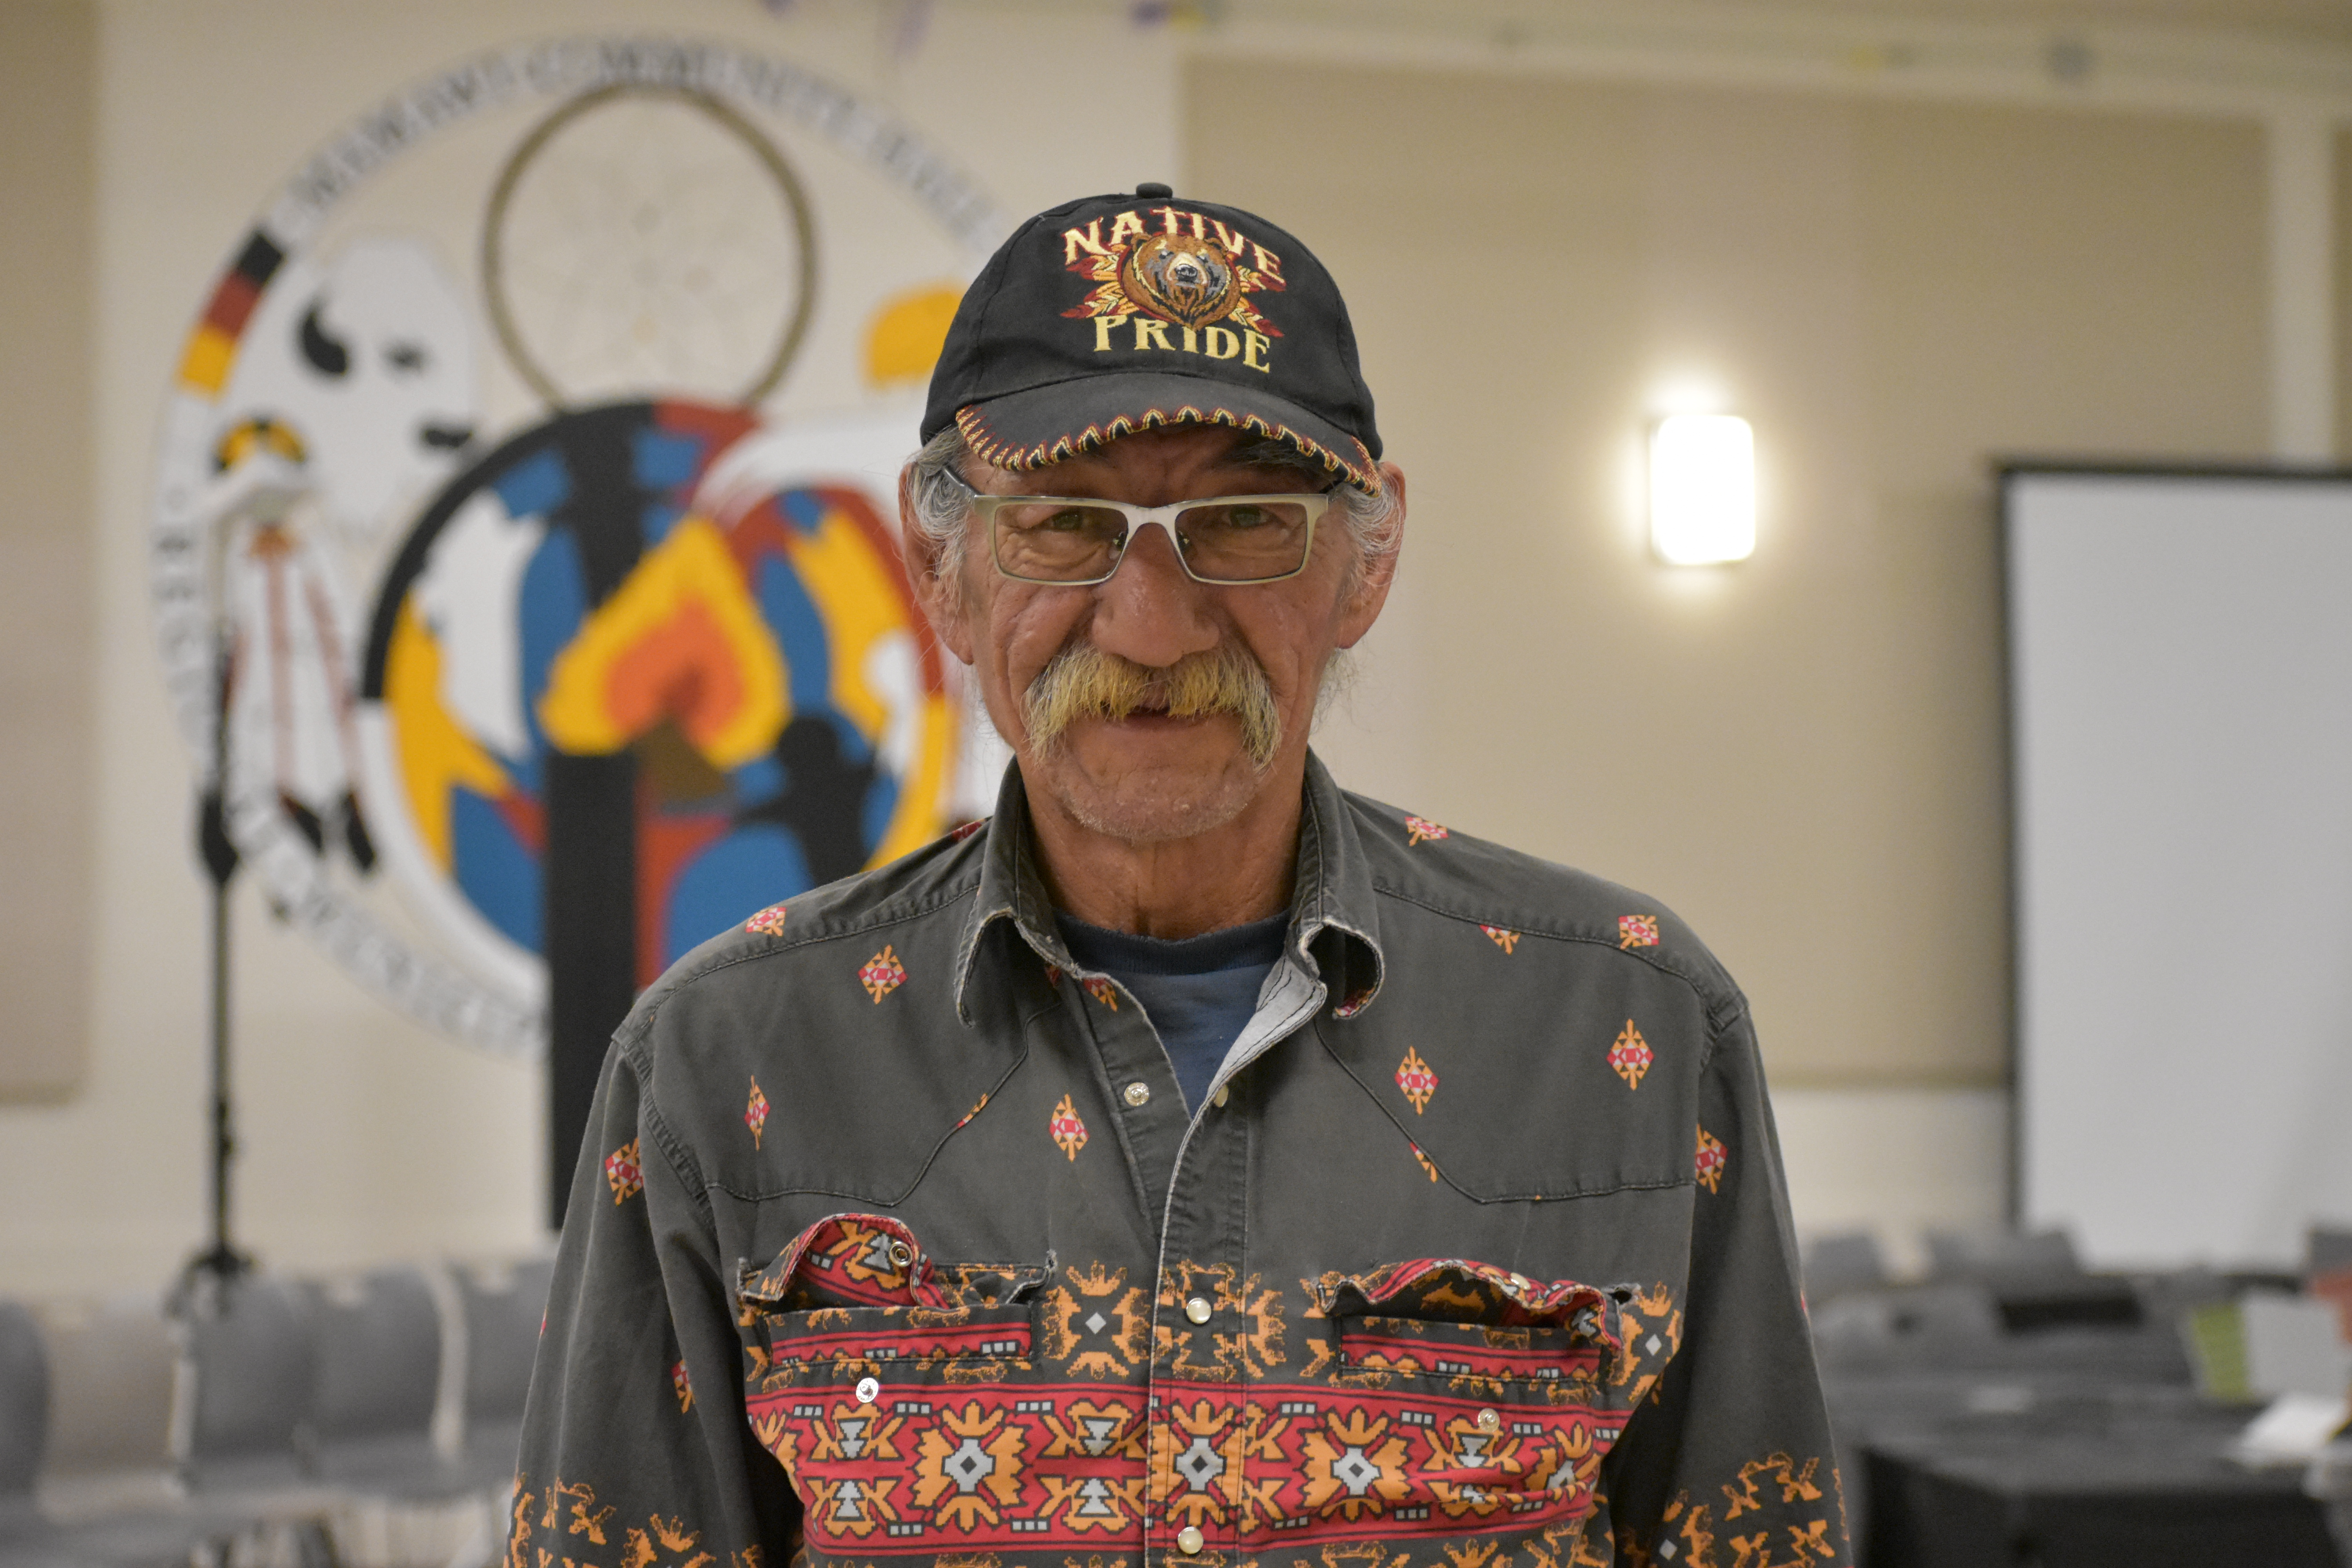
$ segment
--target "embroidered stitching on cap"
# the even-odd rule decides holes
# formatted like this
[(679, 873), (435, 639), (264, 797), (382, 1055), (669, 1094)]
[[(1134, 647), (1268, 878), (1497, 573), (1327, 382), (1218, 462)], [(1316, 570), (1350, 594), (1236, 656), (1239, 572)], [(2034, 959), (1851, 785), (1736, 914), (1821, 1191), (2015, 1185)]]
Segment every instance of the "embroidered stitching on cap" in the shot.
[(1327, 447), (1281, 423), (1255, 414), (1239, 413), (1219, 406), (1206, 412), (1190, 404), (1172, 410), (1152, 407), (1135, 416), (1123, 416), (1024, 448), (998, 439), (987, 426), (978, 405), (958, 410), (955, 420), (975, 455), (990, 465), (1014, 472), (1059, 461), (1143, 430), (1186, 423), (1221, 425), (1288, 442), (1326, 467), (1337, 470), (1365, 493), (1378, 493), (1369, 476), (1371, 458), (1357, 442), (1362, 464), (1349, 463)]

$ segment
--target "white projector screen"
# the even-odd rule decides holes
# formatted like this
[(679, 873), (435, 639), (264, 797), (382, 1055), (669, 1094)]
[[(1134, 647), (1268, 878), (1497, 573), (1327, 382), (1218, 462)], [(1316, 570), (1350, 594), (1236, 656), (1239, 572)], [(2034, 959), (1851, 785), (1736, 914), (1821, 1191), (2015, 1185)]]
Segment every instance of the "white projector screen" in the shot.
[(2067, 1226), (2097, 1264), (2284, 1263), (2299, 1259), (2306, 1224), (2352, 1219), (2352, 478), (2012, 468), (2003, 475), (2012, 729), (2019, 1196), (2027, 1225)]

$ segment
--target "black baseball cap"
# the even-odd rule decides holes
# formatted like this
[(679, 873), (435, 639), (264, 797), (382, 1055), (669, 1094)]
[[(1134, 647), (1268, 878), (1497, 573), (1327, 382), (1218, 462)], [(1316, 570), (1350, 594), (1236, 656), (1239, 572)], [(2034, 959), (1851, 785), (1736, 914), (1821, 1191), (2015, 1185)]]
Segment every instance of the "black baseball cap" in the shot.
[(1144, 428), (1186, 424), (1224, 425), (1283, 441), (1360, 490), (1377, 491), (1381, 444), (1346, 306), (1326, 268), (1294, 236), (1251, 213), (1215, 204), (1176, 199), (1166, 184), (1141, 184), (1134, 193), (1084, 197), (1031, 217), (999, 247), (962, 298), (933, 373), (920, 435), (927, 442), (953, 422), (982, 461), (1014, 471), (1050, 463)]

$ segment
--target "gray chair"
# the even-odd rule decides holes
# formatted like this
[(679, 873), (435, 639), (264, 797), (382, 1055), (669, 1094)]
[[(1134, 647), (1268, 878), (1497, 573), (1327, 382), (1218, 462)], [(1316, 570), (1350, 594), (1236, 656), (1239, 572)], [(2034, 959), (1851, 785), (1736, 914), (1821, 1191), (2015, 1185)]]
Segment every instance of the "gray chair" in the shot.
[(442, 1364), (460, 1336), (445, 1331), (440, 1299), (425, 1271), (403, 1266), (323, 1283), (318, 1294), (319, 1368), (313, 1419), (318, 1472), (340, 1495), (326, 1515), (340, 1568), (383, 1568), (451, 1562), (471, 1539), (501, 1523), (500, 1504), (435, 1441), (436, 1404), (446, 1386)]
[(538, 1258), (506, 1267), (475, 1266), (458, 1270), (457, 1281), (467, 1340), (464, 1404), (466, 1463), (469, 1471), (486, 1482), (501, 1484), (512, 1479), (524, 1411), (552, 1276), (552, 1259)]
[(1929, 1231), (1926, 1237), (1932, 1279), (1941, 1281), (1969, 1280), (1998, 1284), (2051, 1282), (2078, 1279), (2083, 1272), (2069, 1234), (2054, 1229), (2036, 1232), (2004, 1231), (1990, 1235), (1973, 1235), (1947, 1231)]
[(1888, 1283), (1888, 1276), (1878, 1244), (1872, 1234), (1859, 1231), (1827, 1235), (1815, 1238), (1802, 1249), (1802, 1281), (1808, 1302), (1815, 1306), (1843, 1294), (1882, 1288)]
[(460, 1489), (454, 1471), (432, 1444), (445, 1338), (434, 1290), (420, 1269), (395, 1267), (323, 1285), (314, 1305), (318, 1350), (310, 1426), (319, 1476), (337, 1485), (401, 1492)]
[(0, 1543), (16, 1539), (41, 1528), (35, 1495), (48, 1425), (50, 1377), (37, 1322), (26, 1309), (14, 1301), (0, 1301)]
[(73, 1519), (172, 1504), (182, 1497), (173, 1461), (172, 1428), (177, 1351), (155, 1292), (129, 1292), (101, 1299), (47, 1301), (36, 1308), (50, 1373), (50, 1413), (40, 1497), (51, 1518)]
[(199, 1495), (236, 1496), (265, 1510), (291, 1505), (305, 1492), (316, 1492), (314, 1408), (319, 1384), (319, 1308), (313, 1289), (300, 1283), (257, 1273), (225, 1281), (206, 1279), (180, 1306), (186, 1405), (176, 1456), (188, 1486)]
[[(545, 1280), (532, 1272), (471, 1270), (455, 1279), (400, 1268), (327, 1285), (321, 1291), (318, 1426), (320, 1469), (342, 1493), (330, 1516), (338, 1563), (344, 1568), (487, 1562), (498, 1556), (505, 1535), (515, 1436), (530, 1351), (525, 1343), (520, 1373), (513, 1365), (518, 1337), (535, 1336)], [(481, 1458), (464, 1452), (460, 1440), (469, 1387)], [(436, 1393), (450, 1407), (436, 1413)]]
[(1880, 1352), (1894, 1352), (1905, 1360), (1924, 1359), (1931, 1362), (1958, 1347), (1990, 1345), (2002, 1331), (1997, 1306), (1990, 1289), (1978, 1282), (1956, 1281), (1853, 1292), (1813, 1307), (1811, 1320), (1816, 1346), (1826, 1366), (1855, 1358), (1882, 1359)]
[[(39, 1505), (39, 1483), (45, 1459), (51, 1458), (52, 1411), (67, 1409), (81, 1391), (56, 1374), (42, 1323), (33, 1311), (16, 1302), (0, 1302), (0, 1568), (183, 1568), (213, 1546), (222, 1550), (252, 1526), (247, 1518), (165, 1501), (130, 1502), (123, 1494), (100, 1502), (78, 1520), (57, 1521)], [(161, 1319), (149, 1313), (159, 1331)]]

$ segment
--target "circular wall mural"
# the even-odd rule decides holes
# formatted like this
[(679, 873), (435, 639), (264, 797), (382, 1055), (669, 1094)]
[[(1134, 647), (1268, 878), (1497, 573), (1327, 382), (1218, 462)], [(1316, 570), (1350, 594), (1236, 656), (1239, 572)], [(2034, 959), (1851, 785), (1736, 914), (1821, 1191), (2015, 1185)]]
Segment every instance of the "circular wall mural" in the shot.
[(985, 805), (990, 763), (971, 742), (962, 691), (917, 616), (896, 548), (895, 468), (913, 448), (922, 385), (961, 283), (1007, 225), (965, 177), (882, 110), (796, 67), (714, 44), (574, 38), (469, 59), (366, 113), (286, 182), (215, 283), (184, 348), (165, 407), (151, 531), (152, 582), (163, 658), (180, 727), (221, 802), (226, 839), (276, 908), (369, 987), (422, 1020), (505, 1055), (543, 1050), (552, 969), (639, 987), (698, 942), (783, 896), (902, 855)]

